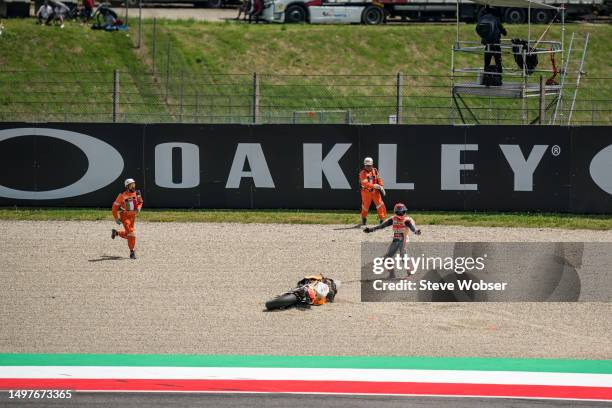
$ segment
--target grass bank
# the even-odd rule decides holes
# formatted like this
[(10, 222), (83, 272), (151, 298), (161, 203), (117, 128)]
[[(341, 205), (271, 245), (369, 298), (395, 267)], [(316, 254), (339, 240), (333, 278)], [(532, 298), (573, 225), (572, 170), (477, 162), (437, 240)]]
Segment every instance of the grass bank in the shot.
[(100, 30), (92, 30), (89, 26), (70, 21), (64, 27), (37, 25), (35, 19), (3, 19), (5, 29), (0, 39), (0, 120), (8, 121), (21, 120), (48, 121), (112, 121), (114, 76), (114, 70), (119, 71), (119, 109), (117, 113), (119, 121), (129, 121), (133, 113), (164, 114), (165, 107), (157, 103), (157, 86), (147, 73), (149, 67), (135, 54), (130, 32), (116, 32), (110, 33)]
[[(416, 24), (372, 26), (348, 25), (297, 25), (222, 23), (167, 20), (157, 20), (154, 37), (152, 20), (144, 20), (142, 49), (136, 50), (133, 39), (138, 35), (136, 19), (130, 31), (108, 33), (69, 21), (64, 29), (36, 25), (34, 19), (4, 20), (5, 30), (0, 39), (0, 120), (112, 121), (113, 70), (121, 70), (118, 122), (252, 122), (253, 71), (259, 73), (259, 100), (260, 122), (295, 121), (299, 123), (343, 122), (349, 111), (352, 123), (385, 123), (396, 110), (396, 72), (405, 73), (402, 96), (402, 122), (440, 124), (459, 122), (449, 97), (450, 49), (456, 32), (453, 24)], [(612, 80), (598, 79), (610, 75), (609, 60), (612, 25), (572, 23), (566, 26), (567, 39), (571, 32), (589, 32), (591, 36), (585, 68), (588, 74), (581, 85), (573, 123), (612, 123), (608, 102), (612, 99)], [(517, 101), (481, 99), (471, 101), (482, 123), (516, 123), (522, 120), (522, 109)], [(527, 25), (508, 25), (509, 37), (527, 37)], [(462, 55), (455, 62), (478, 66), (482, 64), (481, 55)], [(473, 24), (461, 24), (461, 39), (477, 39)], [(536, 97), (528, 101), (529, 121), (535, 117), (537, 109)], [(544, 39), (560, 39), (560, 27), (553, 27)], [(545, 26), (533, 26), (532, 37), (538, 38)], [(550, 68), (550, 60), (541, 57), (539, 68)], [(508, 56), (503, 66), (517, 66)], [(320, 117), (311, 111), (326, 111)]]

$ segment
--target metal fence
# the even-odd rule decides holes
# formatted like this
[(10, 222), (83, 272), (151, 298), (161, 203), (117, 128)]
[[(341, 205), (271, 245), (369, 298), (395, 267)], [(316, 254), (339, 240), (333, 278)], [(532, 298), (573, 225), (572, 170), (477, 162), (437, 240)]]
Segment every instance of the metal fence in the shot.
[[(265, 74), (211, 75), (167, 69), (151, 72), (100, 72), (0, 71), (0, 121), (50, 122), (57, 121), (139, 123), (181, 122), (190, 123), (338, 123), (361, 124), (395, 123), (408, 124), (456, 124), (461, 122), (451, 94), (452, 77), (448, 76), (413, 75), (402, 73), (390, 75), (279, 75)], [(581, 79), (571, 124), (580, 125), (610, 125), (612, 121), (612, 77), (586, 77)], [(523, 103), (518, 99), (471, 97), (468, 102), (481, 124), (525, 124), (537, 117), (541, 108), (539, 98), (529, 98)], [(562, 105), (560, 123), (565, 125), (569, 107), (568, 103)], [(564, 91), (568, 95), (575, 90), (569, 85)], [(574, 83), (570, 77), (567, 83)]]

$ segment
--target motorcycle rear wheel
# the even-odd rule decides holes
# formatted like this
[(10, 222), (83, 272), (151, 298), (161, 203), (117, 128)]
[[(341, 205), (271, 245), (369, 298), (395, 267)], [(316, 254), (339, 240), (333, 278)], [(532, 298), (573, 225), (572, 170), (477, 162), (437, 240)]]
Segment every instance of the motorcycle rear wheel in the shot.
[(286, 293), (266, 302), (266, 309), (271, 310), (284, 308), (295, 305), (298, 301), (298, 297), (292, 293)]

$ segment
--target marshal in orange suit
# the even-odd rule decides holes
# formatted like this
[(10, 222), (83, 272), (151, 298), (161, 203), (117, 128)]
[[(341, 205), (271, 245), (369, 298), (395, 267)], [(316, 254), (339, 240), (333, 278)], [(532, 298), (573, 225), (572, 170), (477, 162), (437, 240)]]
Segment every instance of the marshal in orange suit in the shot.
[(364, 160), (364, 166), (359, 175), (359, 179), (361, 190), (361, 202), (362, 200), (361, 211), (362, 225), (366, 225), (370, 206), (373, 201), (380, 221), (381, 223), (385, 220), (387, 213), (385, 205), (381, 197), (385, 195), (384, 183), (377, 170), (373, 165), (374, 163), (372, 157), (366, 157)]
[(118, 236), (127, 240), (128, 245), (130, 252), (130, 258), (135, 260), (135, 246), (136, 242), (135, 225), (136, 216), (141, 210), (143, 203), (142, 196), (139, 190), (136, 190), (136, 184), (134, 179), (127, 178), (124, 183), (126, 190), (118, 195), (112, 206), (112, 213), (116, 223), (120, 225), (123, 224), (124, 229), (119, 231), (112, 229), (111, 239), (115, 239)]

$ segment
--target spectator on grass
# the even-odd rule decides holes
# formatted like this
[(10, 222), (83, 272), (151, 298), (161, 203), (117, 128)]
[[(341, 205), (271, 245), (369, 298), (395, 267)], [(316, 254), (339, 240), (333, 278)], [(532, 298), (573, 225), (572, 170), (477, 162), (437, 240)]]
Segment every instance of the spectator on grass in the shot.
[(52, 20), (54, 16), (53, 8), (50, 4), (48, 0), (45, 0), (37, 12), (37, 17), (38, 23), (42, 25), (43, 24), (48, 25)]
[(246, 21), (252, 4), (251, 5), (251, 0), (243, 0), (239, 8), (238, 17), (237, 15), (236, 20), (240, 20), (241, 15), (243, 16), (243, 20)]
[(251, 5), (248, 20), (250, 24), (254, 18), (255, 19), (255, 23), (258, 23), (260, 19), (261, 13), (263, 12), (264, 6), (263, 0), (251, 0)]
[(93, 25), (92, 24), (92, 29), (103, 29), (107, 31), (116, 31), (123, 23), (118, 17), (117, 13), (111, 9), (109, 4), (103, 3), (98, 6), (92, 17), (95, 21)]
[(53, 6), (54, 19), (60, 22), (60, 28), (64, 28), (64, 20), (70, 11), (70, 8), (59, 0), (52, 0)]
[(83, 8), (84, 6), (83, 13), (83, 22), (90, 22), (88, 21), (92, 18), (94, 7), (94, 1), (92, 0), (83, 0)]

